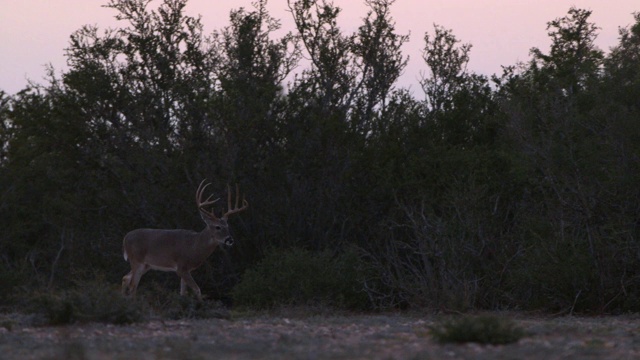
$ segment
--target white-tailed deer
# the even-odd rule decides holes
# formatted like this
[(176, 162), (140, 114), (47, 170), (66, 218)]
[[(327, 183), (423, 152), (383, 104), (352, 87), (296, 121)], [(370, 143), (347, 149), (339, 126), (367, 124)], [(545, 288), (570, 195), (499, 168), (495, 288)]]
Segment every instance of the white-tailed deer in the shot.
[(135, 296), (136, 291), (141, 278), (148, 270), (174, 271), (181, 279), (180, 294), (185, 295), (188, 286), (194, 291), (199, 300), (202, 300), (200, 289), (191, 276), (190, 272), (202, 265), (205, 261), (220, 244), (230, 246), (234, 243), (227, 222), (229, 216), (244, 210), (248, 207), (248, 202), (243, 198), (241, 207), (239, 203), (240, 197), (237, 184), (235, 206), (232, 206), (231, 189), (228, 185), (228, 211), (218, 218), (213, 211), (208, 211), (204, 208), (214, 203), (219, 199), (211, 200), (212, 196), (203, 201), (204, 192), (209, 183), (205, 185), (206, 178), (200, 184), (196, 192), (196, 203), (202, 218), (207, 226), (200, 232), (178, 229), (174, 230), (154, 229), (137, 229), (126, 234), (123, 243), (123, 253), (125, 261), (130, 261), (131, 271), (122, 278), (122, 291), (124, 295), (128, 293)]

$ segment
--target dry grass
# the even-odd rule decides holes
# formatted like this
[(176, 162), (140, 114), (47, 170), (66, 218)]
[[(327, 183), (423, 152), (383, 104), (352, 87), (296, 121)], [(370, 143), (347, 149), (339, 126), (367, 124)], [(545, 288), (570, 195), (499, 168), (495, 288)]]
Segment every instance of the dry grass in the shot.
[(276, 314), (236, 316), (233, 320), (214, 319), (158, 321), (122, 326), (103, 324), (89, 324), (54, 327), (36, 327), (27, 324), (34, 321), (15, 315), (0, 315), (0, 340), (0, 353), (3, 359), (49, 359), (54, 358), (77, 359), (210, 359), (442, 359), (630, 359), (640, 357), (640, 317), (634, 316), (580, 318), (576, 317), (547, 318), (518, 314), (507, 315), (528, 334), (518, 342), (508, 345), (490, 346), (475, 344), (440, 344), (432, 338), (428, 328), (443, 320), (441, 316), (415, 314), (354, 315), (333, 315), (325, 313), (311, 316), (295, 312), (281, 312)]

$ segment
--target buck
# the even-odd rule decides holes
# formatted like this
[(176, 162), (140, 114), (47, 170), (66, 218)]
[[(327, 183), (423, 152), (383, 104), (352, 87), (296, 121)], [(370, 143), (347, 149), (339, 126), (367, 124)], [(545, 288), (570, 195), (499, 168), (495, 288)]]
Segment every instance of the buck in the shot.
[(205, 190), (210, 183), (205, 184), (206, 178), (200, 184), (196, 192), (196, 203), (201, 216), (207, 226), (200, 232), (178, 229), (173, 230), (157, 229), (136, 229), (126, 234), (123, 241), (123, 254), (125, 261), (129, 261), (132, 270), (122, 278), (122, 293), (134, 296), (142, 276), (149, 270), (174, 271), (181, 278), (180, 295), (186, 295), (187, 286), (193, 290), (200, 301), (202, 300), (201, 291), (191, 275), (191, 271), (202, 265), (218, 246), (222, 245), (231, 246), (234, 241), (229, 231), (228, 220), (229, 216), (244, 210), (249, 206), (244, 196), (241, 207), (239, 203), (240, 198), (238, 186), (236, 184), (236, 193), (235, 206), (232, 207), (231, 187), (227, 185), (228, 191), (228, 211), (218, 218), (213, 210), (207, 211), (205, 207), (213, 204), (220, 199), (211, 200), (213, 194), (203, 201), (203, 195)]

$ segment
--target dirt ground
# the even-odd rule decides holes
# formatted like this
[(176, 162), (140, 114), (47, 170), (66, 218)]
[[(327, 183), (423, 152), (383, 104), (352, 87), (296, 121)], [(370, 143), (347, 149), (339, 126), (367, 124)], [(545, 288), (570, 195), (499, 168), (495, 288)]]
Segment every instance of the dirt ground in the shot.
[(101, 324), (86, 324), (52, 327), (36, 327), (24, 325), (7, 314), (0, 325), (0, 359), (7, 359), (546, 359), (640, 359), (640, 316), (630, 315), (615, 317), (543, 317), (511, 313), (503, 315), (513, 319), (528, 335), (515, 344), (496, 346), (473, 344), (438, 344), (429, 335), (429, 326), (442, 319), (442, 316), (411, 314), (293, 316), (272, 315), (238, 316), (231, 320), (217, 319), (195, 320), (156, 321), (124, 326)]

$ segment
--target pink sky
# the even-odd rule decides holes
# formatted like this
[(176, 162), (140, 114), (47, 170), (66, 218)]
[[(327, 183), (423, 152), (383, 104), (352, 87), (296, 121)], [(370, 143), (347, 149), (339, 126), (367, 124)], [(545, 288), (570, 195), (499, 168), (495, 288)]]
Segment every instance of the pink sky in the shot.
[[(601, 28), (597, 43), (600, 48), (606, 51), (618, 43), (618, 27), (633, 24), (632, 12), (640, 12), (640, 2), (635, 0), (397, 0), (392, 9), (392, 14), (397, 23), (397, 31), (402, 34), (411, 33), (411, 41), (404, 46), (404, 54), (412, 57), (398, 86), (409, 87), (415, 92), (420, 93), (417, 80), (426, 68), (420, 56), (425, 32), (433, 33), (433, 23), (452, 29), (455, 36), (463, 42), (473, 44), (469, 69), (477, 73), (488, 75), (501, 72), (500, 66), (528, 60), (530, 47), (538, 47), (547, 52), (549, 43), (546, 28), (546, 22), (565, 15), (571, 6), (592, 10), (591, 21)], [(114, 18), (115, 10), (100, 7), (108, 0), (0, 0), (0, 89), (12, 94), (25, 87), (28, 79), (41, 83), (44, 76), (45, 64), (52, 64), (58, 72), (65, 68), (64, 48), (68, 45), (69, 35), (85, 24), (94, 24), (103, 29), (120, 25)], [(231, 9), (240, 7), (251, 8), (251, 0), (190, 0), (186, 10), (187, 14), (195, 16), (201, 14), (206, 34), (228, 25), (228, 14)], [(356, 30), (366, 13), (366, 7), (363, 0), (334, 0), (334, 4), (344, 9), (339, 21), (344, 33), (350, 33)], [(287, 0), (270, 0), (268, 6), (269, 11), (273, 17), (280, 19), (285, 30), (293, 30), (291, 16), (287, 11)]]

